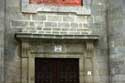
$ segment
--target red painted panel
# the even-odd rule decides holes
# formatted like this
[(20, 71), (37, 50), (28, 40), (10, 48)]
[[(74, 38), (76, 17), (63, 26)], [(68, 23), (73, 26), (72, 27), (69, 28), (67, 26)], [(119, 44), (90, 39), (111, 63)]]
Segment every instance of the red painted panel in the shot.
[(80, 6), (81, 4), (81, 0), (30, 0), (30, 3), (33, 4), (46, 4), (59, 5), (63, 5), (76, 6)]

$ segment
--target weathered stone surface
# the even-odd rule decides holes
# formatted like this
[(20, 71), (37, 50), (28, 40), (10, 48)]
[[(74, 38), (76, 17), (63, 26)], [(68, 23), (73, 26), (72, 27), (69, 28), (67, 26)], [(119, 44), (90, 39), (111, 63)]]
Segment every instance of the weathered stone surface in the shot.
[(4, 19), (5, 14), (4, 9), (5, 7), (4, 2), (6, 1), (0, 0), (0, 83), (4, 83), (4, 27), (5, 29), (4, 24), (5, 20)]
[[(21, 61), (20, 55), (17, 49), (19, 45), (14, 39), (14, 34), (17, 30), (18, 31), (16, 27), (22, 27), (22, 31), (26, 33), (43, 34), (50, 34), (55, 35), (53, 34), (68, 35), (75, 35), (88, 34), (88, 31), (93, 32), (90, 34), (96, 34), (100, 35), (101, 38), (98, 45), (97, 53), (98, 54), (94, 56), (98, 59), (95, 59), (96, 62), (95, 67), (98, 67), (96, 71), (97, 71), (95, 75), (98, 75), (98, 78), (95, 80), (102, 80), (97, 82), (98, 83), (107, 83), (107, 62), (106, 45), (106, 33), (105, 31), (106, 27), (101, 24), (104, 24), (105, 22), (104, 15), (99, 15), (96, 21), (96, 18), (98, 14), (106, 13), (104, 11), (104, 7), (102, 7), (98, 6), (95, 4), (93, 4), (93, 11), (96, 11), (89, 16), (85, 15), (80, 15), (72, 13), (71, 12), (76, 10), (80, 12), (85, 14), (87, 12), (81, 9), (72, 7), (67, 9), (62, 7), (60, 8), (64, 8), (60, 10), (54, 9), (52, 9), (57, 7), (53, 7), (47, 6), (51, 8), (44, 8), (41, 10), (45, 11), (49, 11), (49, 13), (45, 12), (40, 12), (36, 14), (23, 14), (20, 9), (20, 6), (18, 5), (14, 5), (15, 3), (17, 4), (18, 3), (19, 5), (19, 1), (14, 2), (15, 0), (12, 1), (12, 2), (9, 0), (7, 0), (6, 7), (7, 5), (7, 13), (6, 26), (7, 24), (6, 30), (7, 28), (6, 35), (6, 57), (5, 55), (6, 62), (5, 60), (6, 65), (5, 66), (6, 70), (5, 70), (7, 74), (5, 76), (6, 83), (17, 83), (21, 81), (20, 77), (21, 75), (20, 68), (21, 70), (20, 59)], [(76, 50), (76, 47), (73, 48), (69, 46), (70, 49), (68, 49), (66, 50), (72, 51), (82, 51), (78, 46)], [(98, 0), (94, 0), (93, 3), (99, 2), (98, 1)], [(51, 9), (53, 11), (55, 11), (55, 13), (51, 13)], [(65, 13), (60, 12), (65, 9)], [(47, 49), (49, 48), (43, 50), (49, 50), (53, 48)], [(100, 7), (99, 11), (98, 9), (97, 11), (98, 7)], [(101, 3), (104, 5), (105, 5), (105, 3)], [(103, 49), (104, 50), (99, 50), (99, 49)], [(101, 68), (102, 66), (103, 64), (103, 68)], [(66, 57), (66, 54), (65, 56), (62, 57)], [(24, 81), (26, 81), (25, 78)], [(103, 41), (103, 46), (102, 44)], [(50, 55), (45, 55), (48, 56)], [(57, 55), (52, 55), (55, 56)], [(76, 57), (78, 56), (73, 56)], [(104, 1), (106, 0), (102, 0)], [(57, 12), (58, 10), (58, 14)]]
[(70, 27), (70, 25), (67, 21), (66, 23), (59, 23), (58, 26), (60, 28), (66, 28)]
[(57, 27), (57, 23), (55, 22), (45, 22), (45, 27), (48, 28), (48, 27), (52, 28)]
[(76, 23), (71, 23), (71, 28), (78, 28), (78, 24)]
[(12, 24), (11, 22), (12, 26), (13, 27), (24, 27), (28, 26), (28, 22), (24, 21), (12, 20)]
[(56, 21), (57, 22), (62, 21), (62, 16), (60, 15), (53, 15), (55, 16), (51, 15), (48, 15), (47, 17), (47, 21)]
[(74, 21), (75, 18), (72, 16), (63, 16), (63, 21), (66, 22), (70, 22)]
[[(125, 51), (125, 43), (124, 45), (125, 41), (125, 36), (124, 32), (125, 30), (124, 26), (125, 26), (124, 22), (125, 20), (124, 13), (125, 13), (124, 9), (125, 7), (124, 0), (118, 0), (120, 1), (114, 0), (110, 0), (109, 3), (110, 1), (109, 6), (109, 14), (108, 12), (109, 18), (109, 30), (110, 36), (109, 34), (110, 40), (110, 60), (111, 70), (110, 68), (111, 74), (111, 82), (114, 83), (121, 83), (125, 82), (124, 78), (125, 76), (125, 70), (124, 72), (125, 64), (125, 55), (124, 57)], [(115, 4), (116, 3), (118, 4)]]
[(46, 20), (46, 15), (33, 15), (33, 20), (37, 20), (44, 21)]
[[(111, 83), (124, 83), (125, 81), (124, 79), (125, 75), (124, 76), (125, 68), (125, 61), (124, 57), (125, 51), (125, 32), (124, 34), (125, 28), (124, 29), (125, 23), (124, 24), (125, 19), (125, 5), (124, 7), (125, 1), (123, 0), (108, 0), (109, 4), (108, 6), (107, 0), (93, 0), (93, 4), (92, 2), (91, 7), (92, 13), (88, 13), (82, 8), (66, 7), (62, 7), (58, 8), (58, 7), (45, 6), (41, 6), (42, 9), (38, 9), (43, 11), (45, 12), (39, 12), (36, 14), (28, 13), (30, 14), (22, 13), (21, 10), (20, 1), (18, 0), (6, 0), (6, 28), (5, 26), (6, 31), (4, 34), (4, 14), (5, 16), (4, 9), (4, 0), (0, 0), (0, 20), (0, 32), (0, 83), (2, 83), (4, 79), (3, 77), (4, 71), (5, 71), (5, 83), (20, 83), (21, 79), (20, 80), (21, 72), (21, 59), (20, 54), (19, 43), (16, 42), (14, 38), (14, 33), (19, 32), (17, 31), (22, 31), (26, 33), (43, 34), (48, 34), (55, 35), (53, 34), (62, 35), (73, 35), (88, 34), (88, 31), (90, 31), (92, 35), (96, 34), (100, 36), (100, 38), (96, 45), (96, 53), (94, 58), (95, 62), (94, 66), (96, 70), (95, 75), (95, 79), (96, 83), (108, 83), (109, 79), (108, 78), (108, 68), (110, 65), (111, 80), (112, 78)], [(108, 35), (110, 39), (109, 38), (110, 55), (108, 55), (107, 46), (107, 35)], [(106, 12), (106, 8), (108, 8), (108, 23), (106, 23)], [(28, 10), (26, 10), (31, 12), (31, 10), (36, 12), (36, 8), (29, 6), (32, 8)], [(3, 54), (5, 57), (5, 65), (3, 65)], [(79, 15), (75, 13), (70, 13), (74, 11), (78, 13), (78, 12), (82, 14), (80, 15)], [(70, 49), (66, 49), (69, 50), (74, 50), (78, 48), (72, 48)], [(109, 34), (106, 33), (108, 27)], [(111, 64), (107, 64), (109, 59)], [(48, 49), (48, 48), (44, 50), (51, 50), (52, 48)], [(4, 69), (3, 71), (3, 66), (5, 66), (5, 70)], [(89, 10), (91, 8), (88, 8), (88, 12)], [(5, 49), (4, 46), (4, 42), (5, 44)], [(108, 26), (107, 28), (107, 24), (109, 24)], [(4, 39), (4, 35), (5, 33), (5, 37)], [(81, 51), (80, 49), (79, 47), (79, 51)], [(27, 81), (26, 79), (23, 81)], [(82, 0), (85, 1), (87, 0)], [(39, 8), (41, 7), (36, 7)], [(23, 30), (18, 30), (21, 29)], [(5, 51), (5, 56), (4, 54)]]

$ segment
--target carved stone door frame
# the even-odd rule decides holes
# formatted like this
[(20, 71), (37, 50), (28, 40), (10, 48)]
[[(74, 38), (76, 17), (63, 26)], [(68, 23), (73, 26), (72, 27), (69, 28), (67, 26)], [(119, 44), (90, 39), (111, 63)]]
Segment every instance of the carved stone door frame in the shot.
[(55, 54), (59, 54), (57, 53), (55, 53), (53, 57), (53, 53), (50, 54), (52, 55), (47, 57), (51, 58), (78, 58), (79, 60), (79, 72), (80, 70), (79, 74), (80, 83), (94, 83), (95, 79), (94, 78), (94, 74), (95, 70), (94, 65), (95, 61), (94, 63), (95, 47), (95, 41), (98, 40), (98, 36), (94, 35), (90, 35), (76, 36), (75, 37), (71, 36), (64, 36), (60, 37), (56, 36), (52, 37), (48, 38), (48, 36), (44, 35), (46, 36), (40, 35), (32, 35), (31, 37), (31, 34), (20, 34), (20, 33), (15, 35), (16, 39), (20, 42), (21, 48), (21, 80), (22, 82), (20, 83), (35, 83), (35, 58), (38, 57), (43, 57), (47, 58), (44, 56), (42, 56), (46, 54), (44, 53), (42, 53), (38, 55), (36, 54), (34, 55), (30, 53), (33, 51), (32, 46), (31, 47), (30, 42), (33, 40), (40, 39), (44, 40), (48, 39), (55, 40), (60, 40), (61, 38), (61, 41), (68, 40), (68, 41), (72, 40), (70, 39), (79, 41), (83, 40), (84, 41), (84, 45), (83, 48), (84, 46), (83, 54), (79, 55), (80, 54), (76, 54), (79, 56), (69, 54), (65, 54), (66, 57), (64, 57), (64, 55), (63, 54), (58, 56)]

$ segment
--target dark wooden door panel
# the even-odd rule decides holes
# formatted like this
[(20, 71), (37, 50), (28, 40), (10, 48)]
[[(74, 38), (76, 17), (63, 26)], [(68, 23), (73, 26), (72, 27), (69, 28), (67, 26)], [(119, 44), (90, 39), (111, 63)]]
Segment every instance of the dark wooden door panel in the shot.
[(77, 59), (70, 59), (54, 58), (36, 58), (35, 61), (35, 83), (79, 83), (79, 60)]

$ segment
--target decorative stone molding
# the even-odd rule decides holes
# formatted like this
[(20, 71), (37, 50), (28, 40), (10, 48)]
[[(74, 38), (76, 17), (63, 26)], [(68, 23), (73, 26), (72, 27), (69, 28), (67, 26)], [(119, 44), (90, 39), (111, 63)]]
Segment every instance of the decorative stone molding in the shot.
[[(94, 42), (99, 39), (98, 35), (50, 35), (34, 34), (17, 33), (16, 32), (15, 37), (15, 38), (23, 43), (21, 45), (22, 49), (21, 47), (22, 51), (21, 54), (22, 54), (21, 61), (22, 59), (21, 64), (22, 68), (21, 70), (22, 74), (21, 77), (22, 83), (35, 83), (35, 57), (46, 58), (78, 58), (79, 60), (79, 66), (80, 72), (79, 70), (80, 76), (80, 83), (94, 83), (94, 61), (93, 61)], [(52, 43), (52, 41), (57, 40), (63, 41), (66, 40), (72, 42), (74, 41), (72, 40), (80, 41), (81, 45), (79, 46), (84, 45), (81, 47), (85, 49), (81, 49), (84, 51), (78, 51), (81, 53), (75, 53), (75, 54), (67, 52), (67, 55), (66, 53), (62, 53), (62, 54), (58, 52), (54, 53), (47, 53), (49, 54), (42, 52), (39, 54), (37, 54), (37, 52), (40, 52), (36, 49), (32, 49), (32, 43), (36, 43), (37, 46), (35, 47), (39, 46), (39, 47), (41, 51), (41, 47), (37, 44), (36, 40), (37, 41), (41, 42), (41, 40), (48, 40), (46, 41), (53, 40), (49, 42)], [(36, 52), (36, 54), (32, 54), (31, 51), (35, 53)], [(43, 44), (41, 43), (40, 43), (41, 45)]]
[(30, 5), (29, 0), (21, 0), (22, 2), (22, 6), (21, 10), (22, 8), (22, 12), (26, 13), (30, 13), (45, 12), (63, 12), (67, 13), (65, 12), (71, 13), (69, 12), (83, 15), (90, 15), (91, 13), (91, 9), (90, 8), (91, 4), (91, 0), (83, 0), (83, 6), (56, 6), (52, 5), (40, 4), (31, 4)]
[(30, 47), (29, 43), (25, 42), (22, 42), (22, 50), (21, 48), (22, 52), (22, 56), (20, 57), (28, 57), (29, 54), (28, 53), (30, 49)]
[(92, 51), (94, 49), (94, 45), (92, 41), (87, 41), (86, 43), (86, 47), (87, 51)]
[(44, 34), (38, 34), (24, 33), (16, 33), (15, 36), (16, 39), (19, 40), (23, 41), (24, 40), (29, 39), (27, 40), (32, 39), (45, 39), (43, 40), (48, 39), (54, 39), (52, 40), (57, 39), (59, 39), (68, 40), (66, 39), (71, 40), (69, 39), (76, 40), (88, 40), (92, 41), (90, 40), (95, 41), (99, 39), (99, 36), (97, 35), (58, 35)]
[(92, 41), (86, 41), (86, 50), (85, 63), (86, 77), (86, 81), (85, 79), (86, 83), (94, 83), (94, 50), (95, 52), (94, 42)]

